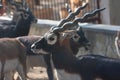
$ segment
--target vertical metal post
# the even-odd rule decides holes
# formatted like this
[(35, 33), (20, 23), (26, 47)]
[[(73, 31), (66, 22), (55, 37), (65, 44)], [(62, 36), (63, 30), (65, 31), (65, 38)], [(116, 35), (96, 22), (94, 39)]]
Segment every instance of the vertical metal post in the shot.
[[(101, 16), (99, 12), (98, 14), (98, 22), (100, 25), (101, 21), (101, 17), (99, 16)], [(100, 9), (100, 0), (97, 0), (97, 8)]]

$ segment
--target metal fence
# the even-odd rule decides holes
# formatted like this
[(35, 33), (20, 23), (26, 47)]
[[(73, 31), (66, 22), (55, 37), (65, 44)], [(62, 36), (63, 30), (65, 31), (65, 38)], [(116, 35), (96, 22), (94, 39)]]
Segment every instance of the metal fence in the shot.
[[(60, 11), (63, 6), (64, 8), (66, 1), (68, 4), (68, 0), (29, 0), (28, 3), (29, 6), (33, 12), (36, 17), (42, 19), (58, 20), (60, 20)], [(85, 8), (81, 14), (84, 14), (85, 13), (96, 9), (99, 8), (99, 0), (89, 0), (89, 7)], [(100, 16), (100, 14), (99, 14), (93, 18), (94, 19), (90, 21), (92, 22), (96, 22), (97, 20), (97, 23), (101, 23)]]
[[(71, 4), (70, 3), (70, 1), (80, 1), (78, 0), (26, 0), (33, 13), (37, 18), (42, 19), (56, 20), (60, 20), (61, 18), (60, 11), (63, 9), (61, 8), (65, 8), (65, 3)], [(87, 12), (89, 12), (98, 8), (99, 8), (99, 0), (81, 0), (84, 1), (89, 1), (89, 5), (79, 14), (82, 15)], [(101, 23), (100, 14), (99, 12), (99, 14), (92, 18), (92, 20), (87, 21), (90, 22), (97, 23), (95, 22), (100, 23)], [(4, 5), (6, 4), (6, 2), (5, 4), (6, 0), (1, 0)]]
[(35, 16), (41, 19), (47, 19), (56, 20), (60, 20), (59, 13), (61, 7), (64, 6), (64, 5), (66, 1), (64, 0), (32, 0), (29, 2), (28, 3), (34, 14), (35, 15), (37, 15)]

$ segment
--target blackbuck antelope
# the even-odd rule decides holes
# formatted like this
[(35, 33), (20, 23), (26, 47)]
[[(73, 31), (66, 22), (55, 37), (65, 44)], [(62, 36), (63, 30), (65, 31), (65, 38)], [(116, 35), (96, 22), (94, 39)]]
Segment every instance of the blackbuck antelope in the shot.
[(22, 80), (26, 80), (26, 50), (24, 45), (18, 40), (14, 38), (3, 38), (1, 39), (0, 40), (0, 75), (1, 73), (0, 78), (0, 80), (13, 80), (12, 74), (10, 73), (14, 73), (12, 72), (17, 71), (19, 74)]
[[(28, 67), (27, 68), (36, 66), (34, 67), (36, 67), (40, 66), (45, 67), (47, 68), (47, 72), (49, 80), (53, 80), (53, 76), (54, 78), (52, 71), (53, 71), (52, 66), (50, 62), (51, 58), (50, 60), (50, 56), (49, 54), (47, 55), (38, 55), (34, 54), (31, 50), (31, 45), (39, 39), (43, 37), (41, 36), (24, 36), (20, 37), (17, 37), (18, 40), (25, 45), (27, 52), (27, 57), (28, 65), (27, 65)], [(76, 34), (71, 38), (70, 39), (70, 43), (72, 50), (74, 54), (78, 54), (77, 53), (79, 49), (79, 47), (83, 47), (82, 46), (86, 48), (86, 50), (88, 46), (87, 46), (83, 43), (89, 44), (89, 42), (84, 35), (84, 31), (83, 33), (82, 29), (79, 29), (73, 33)], [(59, 25), (58, 25), (59, 27), (67, 22), (68, 22), (75, 18), (75, 16), (79, 13), (82, 8), (80, 6), (76, 11), (69, 14), (68, 17), (60, 21)], [(69, 34), (67, 31), (64, 35), (64, 36), (68, 36)], [(75, 48), (71, 46), (75, 46), (77, 48)], [(81, 39), (80, 37), (81, 35)], [(38, 58), (39, 56), (39, 60)], [(30, 64), (29, 62), (30, 60)], [(28, 66), (29, 65), (31, 66)]]
[[(26, 48), (27, 62), (27, 71), (29, 71), (29, 69), (35, 67), (41, 67), (39, 66), (44, 67), (47, 69), (47, 73), (49, 80), (53, 80), (53, 78), (56, 78), (55, 74), (53, 73), (54, 69), (51, 64), (50, 59), (51, 61), (51, 56), (50, 54), (44, 55), (38, 55), (32, 52), (31, 49), (31, 45), (35, 42), (39, 40), (39, 39), (43, 37), (41, 36), (24, 36), (20, 37), (17, 37), (18, 40), (22, 43), (23, 43)], [(70, 39), (70, 47), (74, 55), (76, 55), (78, 52), (80, 47), (85, 47), (83, 48), (88, 49), (90, 45), (89, 42), (85, 36), (84, 33), (80, 27), (78, 30), (73, 32), (74, 34)], [(65, 35), (64, 33), (63, 38), (69, 37), (70, 35), (69, 33), (71, 32), (65, 32)], [(64, 44), (68, 45), (65, 43), (64, 43)]]
[[(94, 67), (93, 62), (95, 62), (96, 62), (96, 60), (94, 61), (94, 55), (92, 58), (92, 54), (90, 58), (88, 57), (82, 57), (81, 55), (80, 59), (79, 59), (74, 56), (73, 57), (73, 53), (70, 46), (70, 40), (72, 39), (70, 39), (73, 35), (73, 34), (66, 36), (68, 37), (62, 36), (61, 37), (61, 33), (73, 27), (79, 23), (77, 22), (81, 22), (85, 21), (85, 19), (96, 14), (101, 11), (105, 9), (98, 9), (96, 10), (91, 13), (89, 13), (85, 14), (82, 18), (78, 18), (74, 20), (72, 21), (74, 22), (66, 22), (66, 23), (61, 25), (61, 27), (57, 26), (59, 27), (54, 27), (49, 30), (49, 32), (48, 32), (39, 40), (34, 43), (31, 47), (31, 48), (34, 53), (43, 54), (52, 54), (52, 57), (53, 63), (57, 71), (58, 77), (59, 80), (81, 80), (81, 77), (84, 80), (91, 80), (95, 79), (99, 77), (101, 78), (102, 77), (98, 75), (94, 75), (92, 71), (95, 71), (95, 65)], [(80, 38), (81, 42), (82, 40), (84, 41), (83, 37), (81, 35)], [(96, 63), (98, 65), (99, 63), (100, 62)], [(88, 45), (86, 44), (84, 43), (84, 45)], [(72, 33), (71, 30), (70, 32)], [(83, 45), (82, 43), (81, 45)], [(90, 60), (91, 62), (89, 62)]]
[(18, 13), (17, 18), (15, 18), (14, 22), (16, 19), (15, 25), (11, 24), (6, 25), (6, 24), (1, 25), (0, 28), (0, 38), (7, 37), (13, 37), (24, 36), (28, 35), (30, 28), (32, 22), (36, 21), (36, 19), (32, 13), (29, 7), (25, 7), (18, 9)]
[[(16, 3), (12, 0), (7, 0), (7, 4), (8, 3), (12, 6), (9, 8), (13, 9), (13, 16), (11, 21), (3, 21), (5, 20), (2, 21), (1, 19), (0, 24), (3, 25), (16, 25), (17, 23), (17, 21), (20, 15), (20, 13), (19, 9), (23, 7), (22, 3), (21, 5)], [(24, 6), (25, 8), (25, 5)]]
[(120, 30), (119, 32), (118, 30), (117, 35), (115, 38), (115, 45), (118, 56), (120, 57)]

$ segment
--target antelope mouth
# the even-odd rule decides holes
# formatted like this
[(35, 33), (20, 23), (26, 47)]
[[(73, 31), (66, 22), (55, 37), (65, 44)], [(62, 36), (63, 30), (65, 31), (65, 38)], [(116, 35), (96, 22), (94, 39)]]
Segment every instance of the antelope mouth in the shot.
[(45, 51), (42, 49), (31, 49), (33, 53), (38, 54), (44, 55), (49, 53)]

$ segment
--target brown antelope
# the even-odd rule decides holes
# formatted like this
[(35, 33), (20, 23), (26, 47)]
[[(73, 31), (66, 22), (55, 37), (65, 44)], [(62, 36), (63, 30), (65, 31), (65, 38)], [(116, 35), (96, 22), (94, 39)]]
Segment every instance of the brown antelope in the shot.
[[(87, 70), (87, 64), (84, 64), (87, 62), (84, 62), (84, 57), (79, 59), (74, 56), (73, 57), (73, 53), (70, 47), (70, 39), (73, 35), (72, 33), (69, 37), (69, 34), (68, 36), (64, 38), (61, 34), (63, 32), (78, 24), (78, 22), (82, 22), (85, 21), (86, 18), (94, 15), (100, 11), (104, 9), (100, 9), (96, 10), (92, 13), (86, 14), (81, 18), (79, 18), (72, 21), (74, 22), (68, 22), (64, 24), (60, 25), (63, 27), (54, 27), (47, 32), (43, 37), (44, 38), (42, 38), (36, 42), (31, 46), (33, 52), (40, 54), (48, 54), (48, 53), (52, 54), (52, 57), (53, 63), (57, 71), (58, 76), (59, 80), (81, 80), (81, 77), (84, 80), (92, 80), (98, 77), (100, 76), (90, 76), (92, 75), (92, 71), (91, 74), (89, 70), (89, 66)], [(83, 37), (80, 36), (80, 40), (83, 40), (84, 41)], [(88, 75), (86, 75), (83, 73), (88, 73)], [(88, 61), (87, 63), (89, 63), (89, 58)], [(86, 44), (84, 43), (83, 43), (84, 45)], [(70, 32), (71, 34), (71, 31)]]
[[(4, 80), (5, 77), (5, 80), (11, 80), (13, 79), (11, 75), (10, 74), (10, 73), (14, 73), (12, 72), (17, 71), (19, 74), (22, 80), (26, 80), (26, 51), (25, 46), (21, 43), (20, 42), (20, 41), (14, 38), (4, 38), (0, 39), (0, 50), (1, 48), (0, 52), (1, 56), (0, 57), (0, 66), (1, 80)], [(6, 75), (5, 76), (4, 78), (4, 74), (7, 74), (8, 74), (6, 78)]]

